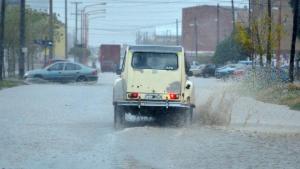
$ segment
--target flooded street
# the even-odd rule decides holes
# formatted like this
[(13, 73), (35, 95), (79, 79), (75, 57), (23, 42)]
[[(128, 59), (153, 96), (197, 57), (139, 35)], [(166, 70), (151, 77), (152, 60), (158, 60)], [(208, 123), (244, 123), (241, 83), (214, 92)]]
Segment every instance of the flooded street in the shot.
[[(100, 74), (98, 84), (33, 84), (2, 90), (0, 92), (0, 168), (11, 169), (69, 168), (80, 169), (86, 168), (131, 169), (163, 169), (202, 168), (213, 169), (220, 168), (255, 169), (259, 168), (278, 169), (289, 169), (300, 168), (300, 112), (290, 110), (286, 107), (258, 102), (250, 98), (238, 97), (231, 103), (227, 113), (231, 116), (229, 125), (223, 126), (203, 125), (201, 115), (197, 112), (192, 126), (180, 128), (169, 126), (164, 127), (153, 124), (143, 125), (138, 124), (119, 131), (114, 130), (113, 125), (112, 87), (115, 76), (111, 74)], [(193, 80), (196, 85), (198, 105), (205, 105), (209, 97), (230, 84), (212, 78), (208, 79), (197, 78)], [(217, 108), (213, 109), (217, 112), (223, 112)]]

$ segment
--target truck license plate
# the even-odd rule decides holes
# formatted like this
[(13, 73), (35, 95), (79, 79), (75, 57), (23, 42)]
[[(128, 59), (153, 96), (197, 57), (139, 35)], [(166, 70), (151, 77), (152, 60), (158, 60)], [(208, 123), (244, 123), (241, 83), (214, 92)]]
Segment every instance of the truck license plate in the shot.
[(158, 94), (147, 94), (145, 97), (146, 100), (162, 100), (162, 96)]

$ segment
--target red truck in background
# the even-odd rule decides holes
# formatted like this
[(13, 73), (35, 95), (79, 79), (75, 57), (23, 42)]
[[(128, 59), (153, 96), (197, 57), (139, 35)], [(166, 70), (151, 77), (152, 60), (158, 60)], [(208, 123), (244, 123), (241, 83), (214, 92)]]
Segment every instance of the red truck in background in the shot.
[(120, 62), (120, 59), (121, 45), (108, 44), (104, 44), (100, 46), (99, 59), (100, 64), (101, 68), (101, 72), (115, 72), (119, 66)]

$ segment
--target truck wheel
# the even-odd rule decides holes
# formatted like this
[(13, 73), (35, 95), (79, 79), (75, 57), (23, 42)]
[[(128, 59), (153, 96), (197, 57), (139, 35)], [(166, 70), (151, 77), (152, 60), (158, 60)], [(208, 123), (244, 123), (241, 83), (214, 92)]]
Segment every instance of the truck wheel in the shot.
[(192, 124), (193, 114), (193, 108), (189, 108), (185, 110), (184, 117), (184, 122), (186, 126), (190, 126)]
[(120, 129), (124, 128), (125, 118), (125, 113), (123, 109), (119, 106), (114, 106), (114, 128), (116, 129)]

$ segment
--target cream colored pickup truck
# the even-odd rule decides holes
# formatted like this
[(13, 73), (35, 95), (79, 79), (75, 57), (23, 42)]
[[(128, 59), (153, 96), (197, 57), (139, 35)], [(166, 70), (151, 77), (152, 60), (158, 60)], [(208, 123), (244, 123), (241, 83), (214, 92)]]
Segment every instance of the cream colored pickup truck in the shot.
[(125, 119), (125, 114), (129, 113), (133, 115), (142, 116), (150, 116), (155, 118), (166, 119), (173, 116), (179, 117), (181, 124), (190, 124), (192, 120), (194, 107), (193, 86), (192, 82), (187, 79), (191, 74), (187, 68), (183, 47), (173, 46), (128, 46), (121, 68), (116, 73), (121, 76), (115, 81), (113, 91), (114, 119), (114, 124), (115, 128), (120, 128), (124, 127)]

